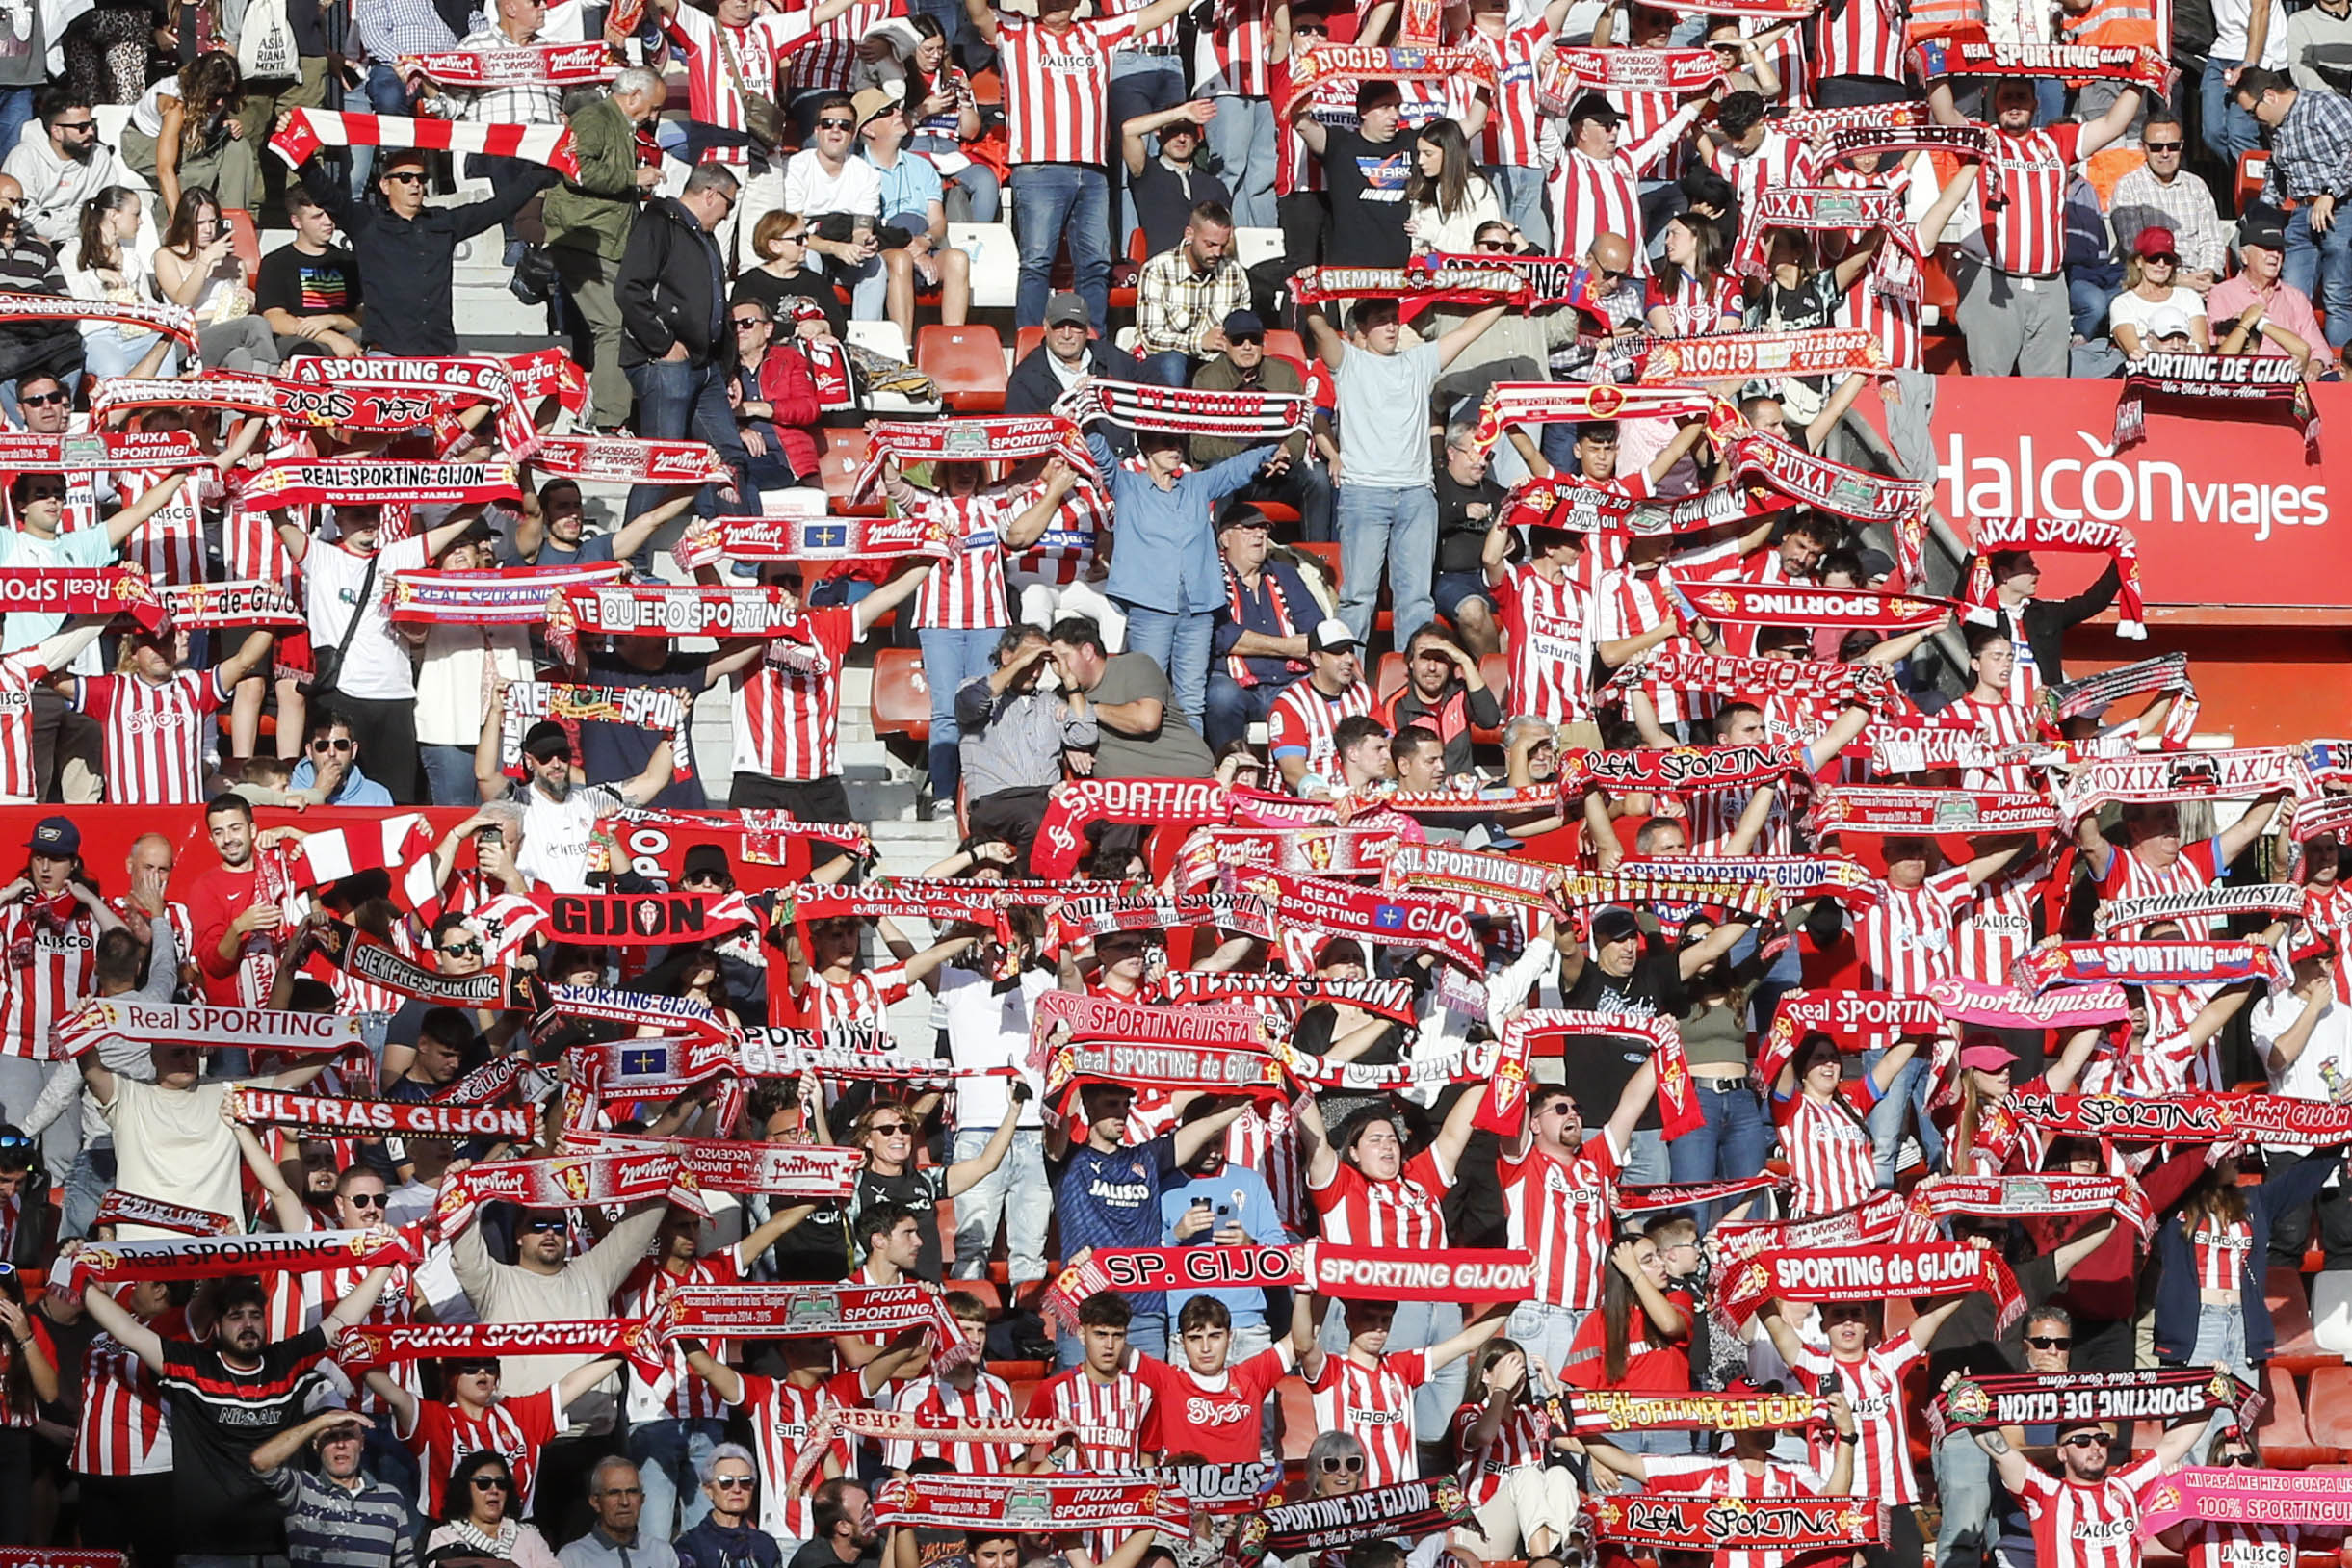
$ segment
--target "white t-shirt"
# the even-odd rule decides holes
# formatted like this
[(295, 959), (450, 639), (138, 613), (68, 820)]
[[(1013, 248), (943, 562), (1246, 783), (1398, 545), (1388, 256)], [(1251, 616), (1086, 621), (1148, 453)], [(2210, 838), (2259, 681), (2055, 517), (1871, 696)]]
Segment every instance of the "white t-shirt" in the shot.
[(380, 546), (377, 558), (379, 562), (364, 608), (357, 603), (370, 559), (314, 537), (301, 562), (305, 584), (306, 611), (314, 651), (331, 650), (340, 644), (354, 611), (364, 616), (345, 655), (336, 689), (353, 698), (381, 701), (413, 700), (417, 693), (408, 645), (394, 633), (388, 612), (394, 571), (423, 569), (428, 563), (426, 539), (420, 535)]
[(2138, 332), (2144, 348), (2150, 344), (2150, 323), (2158, 313), (2175, 312), (2194, 323), (2207, 319), (2202, 296), (2187, 287), (2175, 287), (2165, 300), (2152, 301), (2134, 290), (2125, 290), (2114, 297), (2109, 305), (2108, 322), (2110, 333), (2119, 326), (2129, 324)]
[[(113, 1132), (118, 1163), (117, 1187), (123, 1190), (232, 1215), (242, 1213), (242, 1158), (232, 1132), (222, 1118), (222, 1107), (234, 1083), (223, 1080), (202, 1081), (190, 1090), (175, 1090), (118, 1075), (114, 1100), (101, 1108)], [(117, 1228), (119, 1240), (161, 1238), (170, 1232), (125, 1223)]]
[[(2234, 65), (2244, 60), (2254, 0), (2216, 0), (2211, 10), (2216, 31), (2208, 57), (2224, 65)], [(2263, 0), (2269, 6), (2269, 19), (2262, 58), (2257, 63), (2264, 69), (2285, 72), (2288, 64), (2287, 13), (2281, 0)]]
[(783, 189), (784, 210), (812, 218), (836, 212), (879, 217), (882, 189), (881, 172), (873, 164), (853, 154), (845, 160), (840, 175), (831, 174), (812, 148), (795, 153), (786, 165)]
[(532, 880), (557, 893), (574, 894), (588, 892), (588, 861), (596, 820), (618, 810), (624, 803), (617, 792), (600, 785), (575, 786), (561, 802), (550, 798), (535, 785), (525, 785), (514, 798), (524, 809), (523, 845), (515, 860), (516, 868)]
[[(1018, 985), (999, 993), (990, 975), (952, 964), (940, 969), (938, 1001), (949, 1041), (951, 1059), (959, 1067), (989, 1068), (1010, 1064), (1021, 1069), (1033, 1093), (1018, 1124), (1025, 1128), (1041, 1128), (1042, 1084), (1024, 1065), (1030, 1047), (1032, 1018), (1036, 997), (1056, 986), (1054, 975), (1032, 967), (1021, 975)], [(976, 1077), (957, 1081), (955, 1120), (958, 1131), (992, 1132), (1002, 1121), (1012, 1080), (1006, 1077)]]
[[(2323, 1008), (2302, 1051), (2284, 1072), (2271, 1074), (2271, 1091), (2281, 1097), (2318, 1102), (2332, 1098), (2323, 1068), (2332, 1063), (2338, 1083), (2352, 1079), (2352, 1011), (2328, 993), (2316, 1005)], [(2272, 1047), (2302, 1016), (2305, 1003), (2287, 989), (2258, 1001), (2251, 1009), (2250, 1028), (2258, 1059), (2265, 1061)]]
[(528, 633), (524, 628), (454, 624), (431, 626), (424, 642), (423, 659), (414, 678), (417, 692), (415, 724), (419, 744), (473, 746), (478, 740), (492, 686), (484, 665), (491, 666), (497, 676), (511, 680), (529, 679), (532, 673)]

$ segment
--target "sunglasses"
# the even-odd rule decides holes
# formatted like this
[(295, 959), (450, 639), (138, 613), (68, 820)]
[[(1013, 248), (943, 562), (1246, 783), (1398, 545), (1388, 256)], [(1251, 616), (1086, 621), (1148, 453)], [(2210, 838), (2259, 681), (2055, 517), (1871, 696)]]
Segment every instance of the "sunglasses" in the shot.
[(388, 1207), (388, 1193), (351, 1193), (345, 1195), (345, 1200), (353, 1207), (382, 1209)]
[(2061, 1441), (2060, 1447), (2087, 1450), (2095, 1448), (2105, 1448), (2110, 1446), (2110, 1440), (2104, 1434), (2084, 1432), (2076, 1434)]
[(750, 1490), (754, 1484), (754, 1477), (746, 1476), (719, 1476), (711, 1477), (709, 1484), (716, 1488), (725, 1490)]
[(449, 1372), (454, 1375), (484, 1374), (496, 1376), (501, 1369), (497, 1360), (483, 1360), (457, 1361), (449, 1364)]
[(2071, 1348), (2074, 1342), (2071, 1337), (2027, 1336), (2025, 1343), (2033, 1347), (2047, 1350)]
[(485, 949), (480, 940), (438, 947), (438, 951), (443, 954), (455, 956), (474, 955), (481, 956)]
[(1262, 346), (1265, 340), (1263, 334), (1243, 334), (1240, 335), (1229, 335), (1227, 341), (1230, 346), (1257, 345)]
[(835, 118), (826, 118), (816, 120), (817, 129), (847, 130), (855, 130), (854, 119)]
[(1321, 23), (1295, 23), (1293, 30), (1295, 34), (1328, 37), (1329, 28)]
[(527, 1233), (539, 1234), (565, 1231), (568, 1221), (560, 1215), (542, 1215), (525, 1219), (520, 1228)]
[(911, 1130), (907, 1124), (901, 1122), (887, 1125), (877, 1124), (869, 1129), (872, 1133), (882, 1136), (907, 1135)]
[(1326, 1456), (1320, 1462), (1320, 1468), (1324, 1474), (1350, 1474), (1362, 1472), (1366, 1464), (1363, 1456)]
[(324, 739), (316, 740), (311, 743), (311, 749), (316, 752), (335, 751), (340, 752), (349, 752), (354, 748), (354, 741), (349, 737), (340, 739)]
[(751, 330), (766, 324), (765, 319), (756, 317), (733, 319), (732, 325), (737, 331), (745, 331)]
[(62, 390), (42, 394), (21, 395), (18, 400), (21, 406), (40, 406), (68, 403), (69, 395)]
[(405, 170), (387, 172), (380, 177), (387, 182), (421, 185), (426, 178), (421, 170)]
[(1476, 248), (1480, 251), (1503, 252), (1507, 250), (1508, 247), (1506, 242), (1488, 240), (1477, 242)]
[(2143, 150), (2150, 155), (2160, 153), (2180, 153), (2184, 146), (2184, 143), (2143, 143)]
[(71, 131), (95, 130), (95, 120), (93, 118), (78, 121), (53, 121), (53, 128)]
[(510, 1492), (512, 1488), (511, 1480), (504, 1477), (485, 1476), (478, 1476), (471, 1478), (472, 1488), (478, 1491), (490, 1491)]

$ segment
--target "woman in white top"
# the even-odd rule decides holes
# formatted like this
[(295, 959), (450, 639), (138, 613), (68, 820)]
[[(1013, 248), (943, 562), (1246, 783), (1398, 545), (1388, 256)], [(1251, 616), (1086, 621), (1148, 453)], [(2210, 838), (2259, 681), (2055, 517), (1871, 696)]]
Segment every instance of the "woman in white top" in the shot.
[(2127, 361), (2134, 361), (2157, 348), (2157, 340), (2184, 332), (2195, 353), (2210, 352), (2209, 329), (2202, 297), (2194, 290), (2177, 283), (2179, 261), (2171, 229), (2157, 224), (2141, 231), (2134, 243), (2134, 252), (2126, 265), (2126, 287), (2110, 302), (2108, 315), (2110, 335)]
[(1451, 118), (1437, 118), (1423, 126), (1416, 135), (1413, 166), (1405, 187), (1409, 210), (1405, 227), (1415, 254), (1466, 254), (1473, 251), (1475, 235), (1480, 226), (1503, 217), (1501, 204), (1487, 180), (1476, 171), (1476, 162), (1460, 125)]
[[(143, 193), (119, 186), (109, 186), (83, 205), (78, 238), (62, 259), (68, 293), (77, 299), (144, 304), (156, 302), (151, 254), (142, 247), (152, 238), (143, 233)], [(86, 320), (80, 324), (86, 370), (95, 377), (169, 377), (178, 374), (178, 344), (157, 332), (113, 323)]]
[(120, 144), (124, 161), (159, 190), (166, 211), (177, 209), (184, 187), (201, 185), (215, 192), (225, 207), (250, 210), (261, 186), (261, 171), (253, 144), (245, 139), (236, 113), (246, 93), (236, 57), (223, 49), (203, 54), (180, 71), (151, 84), (135, 105)]
[(218, 200), (207, 188), (185, 186), (154, 262), (156, 289), (165, 300), (189, 309), (196, 317), (203, 360), (208, 366), (237, 372), (274, 374), (279, 364), (274, 333), (254, 310), (254, 295), (246, 282), (242, 261), (234, 254), (232, 235)]

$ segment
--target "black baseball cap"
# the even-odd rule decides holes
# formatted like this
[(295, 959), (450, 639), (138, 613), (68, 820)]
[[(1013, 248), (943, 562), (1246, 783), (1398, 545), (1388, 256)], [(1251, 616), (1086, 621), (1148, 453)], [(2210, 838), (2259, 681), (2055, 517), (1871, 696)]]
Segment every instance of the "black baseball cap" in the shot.
[(571, 737), (560, 722), (550, 719), (542, 719), (533, 724), (525, 734), (521, 748), (526, 755), (542, 760), (560, 755), (569, 755), (572, 750)]

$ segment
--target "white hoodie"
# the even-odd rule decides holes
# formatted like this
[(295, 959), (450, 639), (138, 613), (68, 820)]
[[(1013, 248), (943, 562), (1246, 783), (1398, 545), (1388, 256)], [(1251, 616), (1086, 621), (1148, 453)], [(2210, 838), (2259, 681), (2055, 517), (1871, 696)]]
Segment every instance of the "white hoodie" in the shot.
[(9, 152), (0, 170), (16, 178), (24, 189), (23, 219), (44, 240), (59, 248), (62, 258), (78, 234), (80, 213), (85, 203), (109, 186), (121, 186), (150, 194), (149, 183), (126, 165), (117, 149), (102, 143), (94, 145), (87, 162), (58, 156), (39, 118), (25, 123), (17, 146)]

